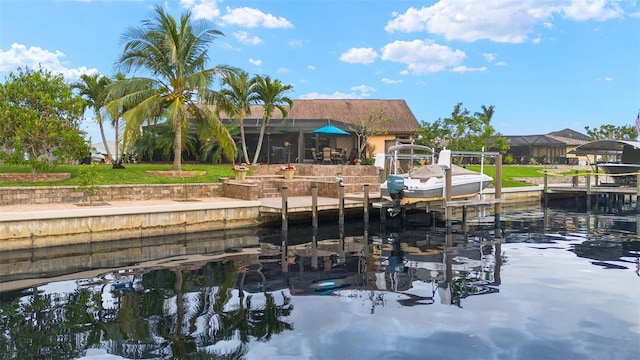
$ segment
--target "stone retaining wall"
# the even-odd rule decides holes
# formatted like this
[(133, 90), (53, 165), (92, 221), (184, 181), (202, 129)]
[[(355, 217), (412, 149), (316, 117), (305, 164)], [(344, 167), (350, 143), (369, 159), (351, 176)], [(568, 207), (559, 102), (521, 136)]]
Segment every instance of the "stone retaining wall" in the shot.
[(71, 173), (0, 173), (0, 181), (9, 182), (26, 182), (30, 183), (37, 182), (50, 182), (63, 180), (67, 179), (71, 177)]
[[(162, 200), (164, 199), (185, 200), (199, 198), (222, 197), (222, 183), (208, 183), (206, 184), (172, 184), (150, 185), (125, 185), (99, 186), (97, 193), (92, 196), (91, 201), (96, 202), (123, 201)], [(0, 187), (0, 205), (21, 205), (64, 203), (89, 203), (89, 198), (81, 189), (73, 186), (55, 186), (47, 187), (35, 186), (33, 187)]]

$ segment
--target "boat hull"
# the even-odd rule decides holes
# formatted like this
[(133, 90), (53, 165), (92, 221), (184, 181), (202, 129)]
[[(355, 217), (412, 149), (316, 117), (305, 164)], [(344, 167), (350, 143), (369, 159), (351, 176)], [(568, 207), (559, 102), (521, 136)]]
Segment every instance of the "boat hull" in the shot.
[(612, 175), (614, 183), (622, 185), (628, 185), (637, 183), (637, 178), (635, 174), (640, 172), (640, 164), (613, 163), (602, 163), (598, 164), (598, 168), (602, 169), (606, 174)]
[[(432, 178), (425, 181), (413, 178), (406, 178), (404, 181), (404, 187), (402, 194), (402, 198), (422, 198), (426, 199), (431, 198), (442, 198), (444, 195), (444, 178)], [(477, 175), (461, 175), (452, 177), (452, 197), (458, 197), (468, 195), (473, 195), (478, 193), (483, 189), (489, 186), (493, 180), (490, 176), (479, 174)], [(386, 182), (381, 184), (380, 191), (382, 196), (390, 196)]]

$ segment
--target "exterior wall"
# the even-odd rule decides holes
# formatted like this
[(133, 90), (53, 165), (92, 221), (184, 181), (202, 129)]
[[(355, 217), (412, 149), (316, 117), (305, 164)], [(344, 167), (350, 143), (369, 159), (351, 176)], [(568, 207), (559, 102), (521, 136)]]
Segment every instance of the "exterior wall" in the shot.
[(385, 148), (386, 141), (393, 141), (396, 139), (396, 135), (391, 135), (387, 134), (389, 135), (380, 135), (371, 137), (367, 143), (369, 146), (374, 148), (374, 154), (373, 154), (375, 157), (375, 153), (382, 153), (386, 152), (386, 146)]

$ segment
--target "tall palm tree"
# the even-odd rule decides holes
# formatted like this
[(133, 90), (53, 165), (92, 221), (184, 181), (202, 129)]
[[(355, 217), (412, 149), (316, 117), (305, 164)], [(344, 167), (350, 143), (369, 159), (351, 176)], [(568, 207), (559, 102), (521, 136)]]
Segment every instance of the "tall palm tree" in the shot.
[(107, 89), (111, 81), (108, 77), (103, 76), (98, 73), (93, 74), (84, 74), (81, 76), (81, 80), (73, 84), (72, 87), (79, 90), (79, 94), (86, 101), (85, 106), (85, 110), (89, 107), (95, 112), (95, 120), (98, 125), (105, 150), (110, 157), (111, 153), (105, 136), (102, 113), (105, 108), (105, 102), (107, 94)]
[(270, 77), (256, 76), (256, 81), (255, 90), (258, 95), (259, 101), (263, 104), (264, 112), (258, 141), (253, 161), (253, 163), (257, 163), (259, 157), (266, 128), (273, 115), (273, 112), (277, 109), (281, 112), (284, 120), (287, 118), (289, 109), (293, 106), (293, 101), (288, 97), (284, 96), (284, 94), (292, 89), (292, 85), (284, 85), (277, 79), (272, 81)]
[(209, 27), (207, 22), (192, 20), (190, 11), (183, 13), (178, 21), (167, 13), (160, 7), (156, 7), (153, 19), (143, 21), (140, 27), (130, 29), (122, 35), (126, 43), (117, 64), (125, 72), (140, 70), (154, 77), (135, 77), (120, 81), (112, 88), (113, 101), (107, 106), (117, 109), (127, 109), (123, 114), (125, 122), (125, 138), (135, 139), (140, 133), (140, 128), (144, 122), (157, 117), (163, 117), (171, 124), (174, 134), (174, 157), (172, 171), (181, 171), (182, 140), (189, 120), (193, 120), (205, 125), (217, 139), (226, 156), (232, 160), (236, 151), (236, 146), (226, 127), (211, 109), (205, 105), (212, 105), (218, 97), (216, 92), (209, 88), (217, 76), (228, 77), (236, 70), (223, 64), (207, 69), (208, 49), (212, 41), (223, 34), (218, 30)]
[(240, 131), (242, 151), (245, 163), (250, 163), (247, 150), (243, 121), (246, 115), (250, 115), (250, 105), (260, 100), (255, 90), (257, 78), (250, 78), (247, 72), (243, 71), (237, 74), (223, 78), (223, 86), (228, 86), (220, 89), (221, 98), (218, 102), (218, 108), (226, 113), (236, 122), (239, 127)]

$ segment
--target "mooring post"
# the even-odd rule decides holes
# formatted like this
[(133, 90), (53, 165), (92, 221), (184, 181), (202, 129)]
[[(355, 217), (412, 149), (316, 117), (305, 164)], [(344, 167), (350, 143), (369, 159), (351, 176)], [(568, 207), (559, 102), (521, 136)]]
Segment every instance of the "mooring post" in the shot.
[(463, 233), (466, 233), (467, 231), (467, 209), (466, 205), (463, 205), (462, 208), (462, 229)]
[(445, 195), (444, 199), (445, 209), (445, 219), (447, 231), (448, 234), (452, 232), (452, 208), (449, 204), (452, 198), (451, 194), (452, 188), (452, 179), (451, 168), (444, 168), (445, 176)]
[(547, 208), (548, 206), (548, 174), (546, 170), (544, 171), (543, 180), (543, 185), (544, 203), (544, 207)]
[(318, 187), (317, 183), (312, 183), (311, 187), (312, 197), (312, 225), (314, 232), (314, 234), (317, 234), (318, 226), (318, 210), (317, 212), (318, 204)]
[(640, 214), (640, 174), (637, 174), (636, 177), (636, 213), (639, 214)]
[(586, 190), (585, 199), (586, 197), (585, 203), (586, 211), (590, 211), (591, 207), (591, 176), (587, 174), (585, 180), (586, 184)]
[(344, 233), (344, 207), (345, 203), (344, 194), (344, 187), (343, 183), (339, 183), (339, 227), (340, 237), (342, 240)]
[(385, 208), (385, 204), (383, 203), (380, 208), (380, 220), (379, 225), (380, 223), (380, 229), (382, 232), (382, 230), (386, 225), (387, 208)]
[(282, 269), (283, 272), (288, 272), (288, 248), (287, 244), (288, 232), (288, 206), (287, 187), (283, 186), (281, 189), (282, 203), (281, 216), (282, 214), (282, 245), (281, 249), (282, 255), (281, 259)]
[(369, 223), (369, 184), (364, 184), (364, 192), (363, 207), (363, 211), (364, 223), (365, 229), (368, 229)]
[(312, 183), (311, 187), (312, 197), (312, 231), (313, 229), (312, 236), (312, 255), (311, 264), (314, 269), (318, 269), (318, 261), (317, 244), (318, 222), (317, 206), (318, 200), (317, 201), (318, 193), (318, 187), (317, 183)]
[(496, 176), (495, 197), (496, 201), (494, 205), (494, 221), (495, 237), (500, 238), (503, 236), (500, 230), (500, 222), (502, 191), (502, 154), (498, 154), (496, 158)]

